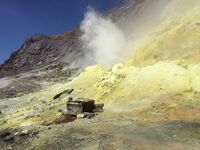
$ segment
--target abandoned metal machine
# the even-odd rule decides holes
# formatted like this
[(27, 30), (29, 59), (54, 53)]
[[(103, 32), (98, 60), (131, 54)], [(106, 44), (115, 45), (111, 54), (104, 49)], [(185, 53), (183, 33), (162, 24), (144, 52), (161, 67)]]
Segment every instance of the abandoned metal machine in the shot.
[(71, 98), (70, 96), (69, 101), (68, 99), (66, 106), (67, 104), (67, 112), (71, 114), (73, 114), (77, 116), (81, 114), (94, 114), (99, 112), (103, 112), (104, 103), (103, 105), (103, 103), (99, 104), (95, 104), (95, 101), (93, 100), (87, 99), (83, 99), (73, 100), (72, 96)]

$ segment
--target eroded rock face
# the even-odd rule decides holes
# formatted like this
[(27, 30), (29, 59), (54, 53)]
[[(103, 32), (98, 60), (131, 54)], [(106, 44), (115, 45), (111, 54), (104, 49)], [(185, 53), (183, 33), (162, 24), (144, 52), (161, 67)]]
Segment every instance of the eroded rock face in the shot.
[[(24, 42), (20, 48), (11, 54), (10, 58), (0, 65), (0, 78), (8, 76), (12, 76), (18, 74), (34, 70), (44, 67), (56, 62), (62, 64), (72, 64), (77, 61), (77, 62), (81, 59), (84, 54), (84, 50), (80, 41), (79, 37), (81, 33), (78, 28), (72, 31), (57, 35), (52, 36), (48, 36), (41, 34), (37, 34), (29, 38)], [(144, 0), (124, 0), (123, 4), (106, 13), (105, 12), (105, 16), (110, 18), (116, 22), (132, 13)]]
[(110, 18), (115, 22), (117, 22), (122, 18), (130, 17), (128, 16), (130, 15), (138, 10), (146, 0), (124, 0), (122, 5), (119, 7), (117, 7), (113, 9), (106, 13), (104, 14), (108, 17)]
[(79, 42), (78, 37), (80, 33), (78, 29), (74, 29), (76, 30), (59, 35), (53, 36), (48, 36), (40, 34), (37, 34), (26, 40), (24, 44), (16, 51), (12, 53), (10, 57), (4, 64), (0, 65), (0, 77), (10, 76), (41, 68), (50, 64), (57, 62), (66, 63), (67, 65), (68, 61), (64, 62), (62, 58), (64, 54), (72, 54), (71, 57), (75, 57), (76, 54), (81, 50), (79, 44), (80, 46), (80, 40)]

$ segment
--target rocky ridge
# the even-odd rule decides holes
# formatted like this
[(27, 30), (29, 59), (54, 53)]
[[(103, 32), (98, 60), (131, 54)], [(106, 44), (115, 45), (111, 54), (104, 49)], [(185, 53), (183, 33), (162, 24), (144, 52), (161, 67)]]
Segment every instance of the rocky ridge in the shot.
[[(69, 65), (78, 62), (84, 54), (84, 50), (80, 40), (81, 31), (78, 28), (66, 33), (51, 36), (47, 36), (42, 34), (38, 34), (34, 35), (26, 40), (19, 49), (12, 53), (9, 59), (4, 62), (4, 63), (0, 65), (0, 78), (11, 76), (22, 73), (39, 69), (55, 63), (63, 64), (63, 66)], [(114, 22), (118, 22), (121, 18), (125, 18), (136, 10), (140, 6), (144, 0), (125, 0), (121, 6), (117, 7), (110, 11), (105, 13), (104, 16), (111, 18)]]

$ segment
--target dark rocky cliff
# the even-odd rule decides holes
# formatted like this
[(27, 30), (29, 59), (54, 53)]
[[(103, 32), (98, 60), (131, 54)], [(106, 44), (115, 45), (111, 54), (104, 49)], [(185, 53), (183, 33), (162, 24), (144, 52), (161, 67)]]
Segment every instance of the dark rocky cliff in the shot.
[[(21, 47), (16, 51), (11, 54), (10, 58), (0, 65), (0, 78), (14, 75), (42, 68), (49, 65), (53, 63), (61, 64), (61, 65), (65, 66), (74, 62), (78, 61), (84, 53), (79, 37), (81, 33), (79, 29), (74, 29), (73, 31), (67, 32), (63, 34), (52, 36), (48, 36), (41, 34), (37, 34), (27, 39)], [(110, 18), (117, 23), (121, 18), (126, 17), (137, 9), (136, 8), (145, 0), (124, 0), (121, 6), (115, 8), (108, 12), (103, 15)]]
[(48, 36), (40, 34), (37, 34), (27, 39), (24, 43), (18, 50), (11, 54), (10, 59), (6, 60), (4, 64), (0, 65), (0, 77), (2, 77), (14, 75), (32, 70), (41, 68), (50, 64), (54, 62), (57, 62), (64, 63), (61, 58), (66, 54), (75, 52), (78, 53), (81, 51), (80, 45), (80, 41), (78, 39), (80, 33), (78, 28), (70, 32), (67, 32), (61, 35), (52, 36)]

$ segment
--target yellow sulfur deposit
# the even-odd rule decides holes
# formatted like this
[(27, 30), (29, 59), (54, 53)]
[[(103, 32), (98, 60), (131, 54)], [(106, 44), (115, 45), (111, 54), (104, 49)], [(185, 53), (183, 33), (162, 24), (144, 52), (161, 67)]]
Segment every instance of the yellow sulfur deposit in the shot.
[[(161, 116), (168, 117), (167, 119), (200, 119), (200, 116), (194, 114), (199, 114), (200, 100), (200, 8), (200, 0), (172, 0), (167, 8), (160, 24), (158, 24), (145, 42), (140, 42), (139, 48), (134, 51), (131, 59), (115, 65), (109, 70), (105, 69), (98, 65), (91, 66), (87, 68), (77, 77), (76, 77), (70, 82), (54, 85), (35, 93), (30, 94), (34, 99), (27, 107), (14, 112), (11, 112), (4, 117), (9, 120), (5, 126), (10, 126), (31, 124), (34, 121), (38, 123), (54, 119), (59, 115), (57, 110), (60, 108), (64, 108), (67, 96), (61, 97), (59, 101), (52, 100), (56, 94), (70, 88), (73, 88), (75, 92), (71, 95), (75, 98), (90, 98), (105, 103), (106, 110), (112, 110), (129, 111), (134, 113), (128, 113), (140, 117), (164, 119)], [(36, 116), (31, 114), (39, 111), (40, 115)], [(19, 117), (24, 115), (22, 114), (30, 114), (29, 117)], [(189, 111), (190, 106), (194, 109)], [(26, 95), (21, 97), (26, 99)]]
[(162, 101), (162, 98), (167, 97), (171, 100), (185, 100), (191, 104), (194, 102), (200, 101), (197, 96), (200, 89), (200, 63), (200, 21), (200, 2), (196, 0), (189, 1), (185, 0), (176, 0), (170, 2), (167, 8), (160, 24), (156, 27), (147, 40), (140, 44), (139, 48), (135, 50), (132, 59), (122, 63), (114, 65), (112, 69), (108, 71), (98, 66), (94, 66), (90, 67), (78, 77), (71, 82), (70, 86), (80, 89), (80, 95), (84, 97), (89, 97), (108, 104), (111, 104), (112, 109), (133, 110), (137, 105), (137, 108), (142, 107), (146, 107), (158, 100)]

